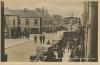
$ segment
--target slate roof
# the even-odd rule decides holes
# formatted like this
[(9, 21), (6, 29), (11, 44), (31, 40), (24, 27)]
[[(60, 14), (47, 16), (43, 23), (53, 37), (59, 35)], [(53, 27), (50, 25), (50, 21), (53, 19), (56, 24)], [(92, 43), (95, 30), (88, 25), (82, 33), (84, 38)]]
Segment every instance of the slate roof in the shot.
[(25, 9), (21, 10), (15, 10), (5, 9), (5, 15), (15, 15), (21, 17), (25, 18), (23, 17), (27, 18), (34, 17), (50, 17), (50, 16), (47, 11), (42, 12), (44, 11), (40, 12), (39, 12), (35, 10), (23, 10)]
[(12, 10), (10, 10), (6, 8), (5, 7), (4, 14), (5, 15), (16, 15), (12, 12), (10, 11)]
[(20, 17), (38, 17), (38, 13), (32, 10), (25, 10), (27, 11), (23, 10), (12, 10), (12, 12)]

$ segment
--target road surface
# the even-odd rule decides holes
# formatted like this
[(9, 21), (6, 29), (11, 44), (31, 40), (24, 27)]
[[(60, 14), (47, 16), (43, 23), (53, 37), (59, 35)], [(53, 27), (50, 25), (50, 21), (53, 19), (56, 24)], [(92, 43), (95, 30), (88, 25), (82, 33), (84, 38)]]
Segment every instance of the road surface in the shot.
[[(35, 44), (34, 39), (31, 41), (27, 42), (23, 44), (13, 46), (5, 49), (5, 51), (8, 56), (8, 63), (9, 61), (12, 62), (29, 62), (30, 60), (30, 56), (31, 54), (36, 52), (36, 50), (37, 46), (41, 43), (40, 42), (38, 37), (38, 42), (36, 43)], [(56, 33), (52, 34), (54, 33), (48, 34), (45, 33), (45, 39), (46, 37), (45, 41), (45, 45), (46, 43), (49, 39), (52, 44), (52, 40), (56, 40), (61, 38), (63, 33), (64, 32), (57, 32), (59, 33)], [(33, 35), (33, 37), (34, 37), (34, 36)], [(17, 42), (17, 41), (16, 40), (16, 42)]]

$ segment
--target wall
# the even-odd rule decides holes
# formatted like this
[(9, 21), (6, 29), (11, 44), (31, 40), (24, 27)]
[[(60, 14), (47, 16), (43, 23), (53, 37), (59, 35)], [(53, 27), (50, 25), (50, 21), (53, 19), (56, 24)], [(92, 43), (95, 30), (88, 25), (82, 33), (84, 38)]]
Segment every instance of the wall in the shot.
[[(18, 27), (17, 23), (18, 25), (18, 17), (16, 16), (9, 16), (11, 15), (7, 16), (5, 14), (5, 19), (6, 23), (5, 23), (7, 26), (8, 35), (7, 38), (11, 38), (11, 27)], [(13, 21), (15, 18), (15, 26), (13, 26)]]
[[(24, 30), (24, 28), (39, 28), (40, 31), (40, 18), (20, 18), (20, 24), (21, 22), (20, 26), (22, 29), (23, 32)], [(38, 25), (36, 26), (34, 26), (34, 19), (37, 19), (38, 21)], [(29, 25), (26, 25), (25, 22), (26, 19), (29, 19)]]

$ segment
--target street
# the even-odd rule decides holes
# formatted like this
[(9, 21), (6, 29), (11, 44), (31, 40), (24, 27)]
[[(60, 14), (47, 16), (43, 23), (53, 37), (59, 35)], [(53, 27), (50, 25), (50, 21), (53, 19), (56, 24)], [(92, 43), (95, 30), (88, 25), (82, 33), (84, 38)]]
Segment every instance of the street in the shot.
[[(38, 40), (36, 44), (34, 41), (34, 35), (32, 35), (30, 36), (31, 40), (30, 41), (20, 44), (19, 45), (19, 42), (17, 46), (16, 44), (10, 47), (9, 47), (6, 45), (7, 46), (5, 50), (5, 51), (8, 56), (8, 61), (14, 62), (18, 61), (19, 62), (29, 62), (30, 60), (30, 55), (32, 55), (32, 53), (36, 53), (36, 49), (39, 44), (40, 46), (40, 42), (38, 38)], [(44, 33), (46, 39), (45, 40), (45, 45), (49, 39), (52, 44), (52, 40), (56, 40), (60, 39), (63, 33), (62, 31), (58, 31), (57, 33)], [(17, 43), (17, 42), (16, 40), (15, 43)], [(10, 43), (9, 41), (8, 46)], [(39, 35), (37, 36), (39, 37)], [(26, 38), (25, 40), (27, 40)], [(23, 39), (22, 40), (23, 42)], [(20, 39), (20, 41), (21, 41), (21, 40)], [(6, 43), (7, 45), (7, 42)]]
[(12, 1), (2, 0), (4, 1), (0, 1), (1, 9), (1, 13), (0, 11), (1, 17), (1, 41), (1, 47), (0, 56), (1, 62), (98, 62), (98, 1), (81, 1), (77, 2), (71, 1), (71, 2), (63, 0), (62, 2), (62, 0), (56, 1), (58, 0), (46, 1), (38, 1), (33, 0), (31, 1), (25, 0), (23, 4), (22, 1), (18, 0), (20, 1), (15, 0), (11, 2)]
[(30, 41), (30, 42), (22, 44), (23, 45), (20, 45), (6, 49), (5, 50), (6, 54), (7, 52), (8, 57), (8, 61), (9, 61), (16, 62), (14, 61), (25, 62), (30, 61), (29, 57), (30, 57), (31, 54), (35, 52), (36, 48), (36, 44), (34, 44), (34, 41)]

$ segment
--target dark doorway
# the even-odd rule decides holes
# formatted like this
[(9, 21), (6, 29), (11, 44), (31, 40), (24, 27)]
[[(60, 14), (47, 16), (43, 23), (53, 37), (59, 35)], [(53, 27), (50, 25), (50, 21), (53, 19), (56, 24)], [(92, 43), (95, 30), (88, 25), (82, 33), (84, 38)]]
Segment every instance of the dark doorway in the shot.
[(39, 32), (39, 28), (31, 28), (31, 33), (34, 34), (38, 34)]

